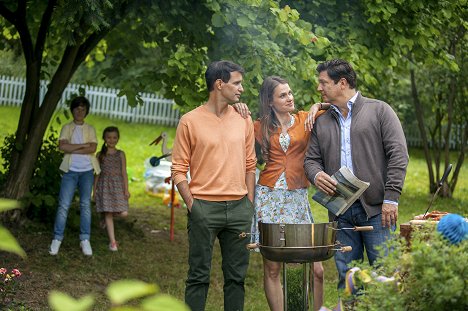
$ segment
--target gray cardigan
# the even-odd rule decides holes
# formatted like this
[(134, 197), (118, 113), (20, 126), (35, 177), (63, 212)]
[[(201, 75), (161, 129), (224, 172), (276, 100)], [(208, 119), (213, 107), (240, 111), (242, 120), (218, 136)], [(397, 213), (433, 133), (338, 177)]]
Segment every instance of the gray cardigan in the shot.
[[(350, 132), (351, 140), (351, 149), (354, 174), (361, 180), (370, 182), (370, 186), (363, 194), (360, 199), (369, 218), (381, 213), (383, 200), (389, 200), (398, 202), (404, 182), (409, 158), (404, 133), (397, 115), (387, 103), (377, 100), (364, 97), (359, 93), (352, 109), (352, 120)], [(338, 113), (334, 109), (330, 109), (316, 120), (310, 139), (304, 162), (304, 169), (307, 177), (313, 184), (315, 175), (322, 170), (331, 176), (340, 168), (340, 151), (341, 133)]]

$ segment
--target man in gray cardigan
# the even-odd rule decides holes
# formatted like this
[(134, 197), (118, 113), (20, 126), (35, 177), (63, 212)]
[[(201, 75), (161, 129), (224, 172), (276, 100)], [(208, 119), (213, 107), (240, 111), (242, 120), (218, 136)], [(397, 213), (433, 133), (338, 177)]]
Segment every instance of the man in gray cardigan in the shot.
[(359, 179), (370, 182), (370, 186), (356, 202), (343, 214), (336, 217), (329, 213), (330, 220), (338, 221), (339, 228), (348, 228), (356, 226), (373, 226), (375, 230), (366, 232), (357, 232), (350, 230), (342, 230), (337, 232), (337, 240), (343, 244), (352, 246), (353, 250), (347, 253), (336, 253), (335, 260), (339, 276), (338, 289), (345, 288), (345, 278), (349, 263), (353, 260), (363, 259), (364, 248), (371, 265), (378, 258), (376, 247), (383, 244), (390, 237), (390, 229), (395, 230), (398, 214), (398, 202), (404, 182), (408, 160), (408, 155), (405, 137), (398, 117), (387, 103), (377, 100), (364, 97), (356, 89), (356, 74), (350, 64), (344, 60), (337, 59), (318, 64), (319, 81), (318, 90), (321, 94), (323, 101), (332, 104), (329, 110), (317, 119), (311, 135), (304, 163), (304, 168), (307, 178), (319, 189), (329, 194), (334, 194), (336, 182), (330, 176), (346, 165)]

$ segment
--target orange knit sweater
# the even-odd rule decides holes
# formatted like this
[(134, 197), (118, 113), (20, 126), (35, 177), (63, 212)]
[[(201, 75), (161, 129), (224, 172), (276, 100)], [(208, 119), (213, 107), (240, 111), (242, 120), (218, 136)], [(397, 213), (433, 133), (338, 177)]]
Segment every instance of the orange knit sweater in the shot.
[(203, 104), (186, 114), (180, 119), (176, 134), (172, 156), (172, 178), (176, 185), (182, 181), (187, 180), (187, 173), (190, 169), (191, 179), (189, 183), (190, 190), (194, 198), (212, 201), (219, 201), (238, 200), (248, 193), (245, 181), (245, 177), (247, 173), (255, 174), (256, 162), (253, 124), (251, 118), (244, 119), (229, 105), (227, 111), (221, 118), (208, 111)]

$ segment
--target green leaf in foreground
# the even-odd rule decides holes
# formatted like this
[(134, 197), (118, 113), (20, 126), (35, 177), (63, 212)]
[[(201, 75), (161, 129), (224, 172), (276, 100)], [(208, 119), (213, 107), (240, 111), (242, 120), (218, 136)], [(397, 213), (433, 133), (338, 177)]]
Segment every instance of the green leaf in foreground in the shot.
[(94, 303), (94, 299), (92, 295), (88, 295), (77, 300), (66, 294), (55, 290), (50, 293), (48, 298), (49, 304), (53, 310), (58, 311), (85, 311), (90, 310)]
[(160, 295), (153, 296), (144, 300), (141, 305), (143, 310), (148, 311), (163, 311), (167, 310), (176, 311), (191, 311), (184, 303), (169, 295), (162, 294)]
[(107, 289), (107, 294), (112, 303), (118, 305), (126, 302), (133, 299), (139, 298), (157, 293), (159, 290), (158, 286), (154, 284), (149, 284), (141, 281), (135, 280), (121, 280), (111, 283)]
[(4, 199), (0, 199), (0, 212), (1, 212), (13, 209), (20, 208), (20, 204), (18, 201), (14, 200)]
[(6, 228), (0, 226), (0, 250), (9, 252), (17, 254), (22, 257), (26, 257), (26, 254), (14, 237)]

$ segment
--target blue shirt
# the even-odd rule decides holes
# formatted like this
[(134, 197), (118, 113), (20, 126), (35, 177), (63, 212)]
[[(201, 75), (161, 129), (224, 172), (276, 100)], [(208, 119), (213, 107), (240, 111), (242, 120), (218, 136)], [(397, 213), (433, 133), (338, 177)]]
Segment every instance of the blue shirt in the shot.
[(341, 134), (341, 146), (340, 150), (341, 154), (341, 166), (347, 166), (354, 174), (353, 168), (351, 152), (351, 144), (350, 131), (352, 116), (352, 109), (354, 102), (358, 95), (358, 92), (348, 101), (347, 106), (349, 110), (345, 119), (339, 108), (332, 104), (332, 108), (338, 113), (339, 117), (340, 126)]
[[(352, 110), (354, 102), (357, 97), (359, 92), (357, 92), (352, 98), (348, 100), (347, 106), (349, 110), (345, 119), (339, 108), (334, 105), (330, 106), (338, 113), (339, 117), (341, 136), (341, 145), (340, 149), (341, 157), (340, 156), (341, 162), (341, 166), (346, 166), (354, 173), (353, 169), (351, 149), (352, 149), (350, 134), (350, 130), (352, 118)], [(386, 203), (398, 205), (398, 203), (393, 201), (385, 200), (383, 203)]]

